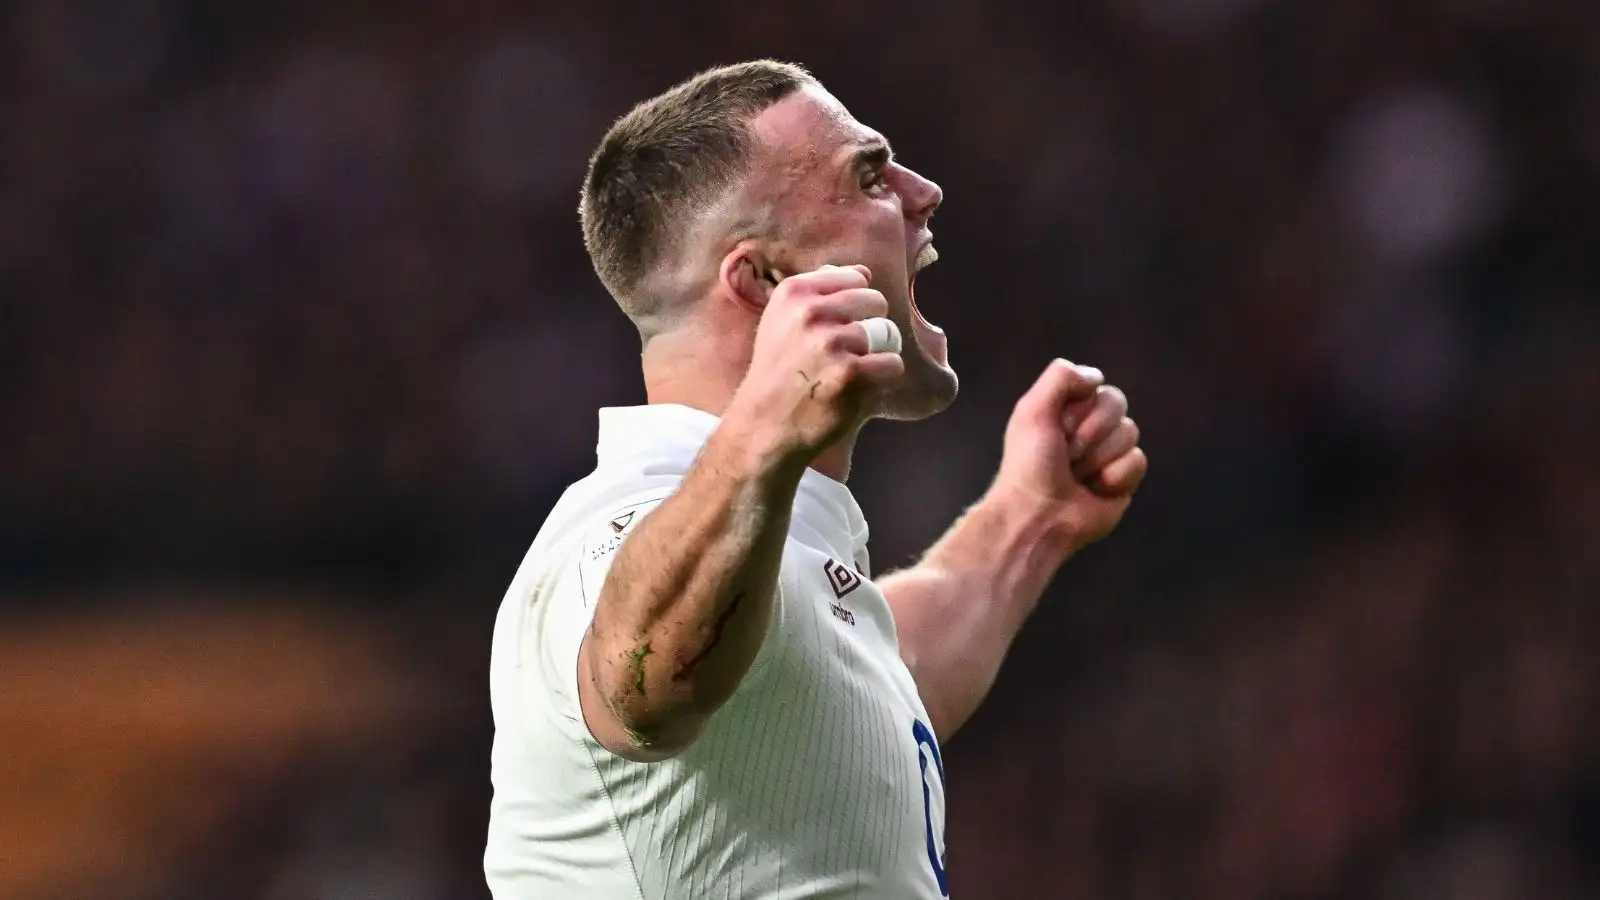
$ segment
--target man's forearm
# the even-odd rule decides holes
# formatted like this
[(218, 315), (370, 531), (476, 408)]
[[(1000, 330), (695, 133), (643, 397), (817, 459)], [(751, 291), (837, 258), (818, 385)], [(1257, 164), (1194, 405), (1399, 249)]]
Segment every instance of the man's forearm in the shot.
[(718, 428), (677, 492), (641, 523), (619, 551), (597, 602), (594, 622), (580, 649), (580, 699), (592, 734), (613, 753), (646, 761), (672, 755), (693, 740), (710, 714), (732, 695), (759, 651), (766, 632), (799, 472), (751, 452), (751, 437)]
[(890, 574), (878, 582), (895, 617), (902, 655), (914, 677), (936, 733), (945, 740), (970, 717), (993, 684), (1005, 654), (1057, 569), (1077, 549), (1069, 530), (1043, 504), (1019, 495), (989, 494), (961, 517), (915, 566)]

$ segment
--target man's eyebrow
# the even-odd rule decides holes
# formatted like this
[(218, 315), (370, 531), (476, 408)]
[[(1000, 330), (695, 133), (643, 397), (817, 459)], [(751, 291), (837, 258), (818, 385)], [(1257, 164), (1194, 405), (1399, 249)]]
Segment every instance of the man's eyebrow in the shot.
[(887, 142), (880, 139), (873, 139), (867, 141), (850, 156), (849, 168), (854, 171), (866, 168), (882, 168), (888, 165), (893, 158), (893, 152)]

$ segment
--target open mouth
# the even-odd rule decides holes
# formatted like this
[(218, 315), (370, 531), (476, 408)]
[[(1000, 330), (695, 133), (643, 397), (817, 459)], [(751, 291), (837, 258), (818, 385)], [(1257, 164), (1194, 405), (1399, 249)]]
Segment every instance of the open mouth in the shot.
[(931, 243), (924, 246), (913, 263), (908, 285), (908, 296), (912, 313), (920, 325), (937, 334), (943, 334), (943, 330), (929, 321), (922, 313), (916, 301), (915, 283), (921, 270), (932, 264), (938, 259), (938, 254)]

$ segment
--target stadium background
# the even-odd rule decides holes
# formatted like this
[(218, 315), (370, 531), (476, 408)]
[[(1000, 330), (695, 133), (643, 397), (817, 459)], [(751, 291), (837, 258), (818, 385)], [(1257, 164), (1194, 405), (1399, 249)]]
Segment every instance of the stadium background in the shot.
[(871, 430), (853, 483), (873, 523), (878, 567), (904, 562), (985, 486), (1009, 403), (1052, 355), (1097, 363), (1128, 389), (1155, 467), (1126, 525), (1056, 582), (984, 711), (947, 749), (956, 898), (1330, 898), (1523, 900), (1597, 897), (1600, 836), (1600, 315), (1600, 4), (1546, 0), (1076, 0), (1070, 3), (622, 2), (21, 0), (0, 13), (0, 898), (480, 898), (490, 734), (484, 676), (490, 624), (500, 594), (553, 498), (590, 464), (596, 406), (639, 401), (635, 338), (588, 271), (573, 213), (583, 159), (606, 125), (633, 102), (708, 64), (770, 54), (806, 63), (948, 194), (936, 226), (945, 259), (923, 280), (922, 305), (952, 333), (963, 398), (937, 422)]

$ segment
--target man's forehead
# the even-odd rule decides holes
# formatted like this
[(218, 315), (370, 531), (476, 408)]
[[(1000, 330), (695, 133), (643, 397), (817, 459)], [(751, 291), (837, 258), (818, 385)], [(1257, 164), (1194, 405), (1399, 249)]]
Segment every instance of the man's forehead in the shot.
[(769, 157), (769, 164), (780, 170), (805, 170), (824, 165), (847, 151), (884, 142), (881, 135), (857, 121), (838, 99), (820, 87), (807, 86), (770, 107), (754, 120), (753, 129)]

